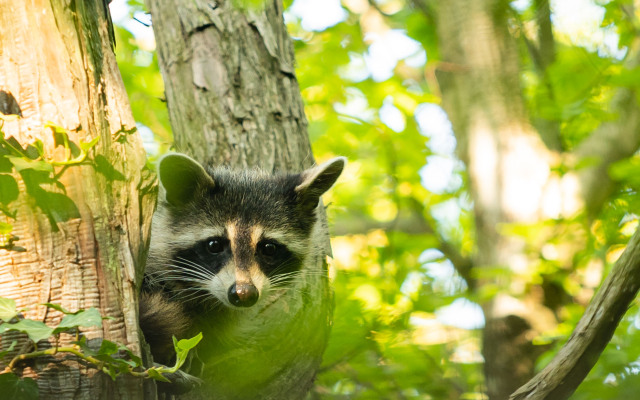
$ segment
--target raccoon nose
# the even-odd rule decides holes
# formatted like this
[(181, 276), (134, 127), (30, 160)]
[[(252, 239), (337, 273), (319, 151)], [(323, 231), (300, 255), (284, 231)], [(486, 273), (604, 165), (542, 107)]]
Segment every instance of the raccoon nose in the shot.
[(241, 283), (239, 284), (233, 284), (229, 289), (228, 294), (228, 298), (232, 305), (239, 307), (251, 307), (258, 301), (259, 295), (257, 288), (253, 284), (249, 283)]

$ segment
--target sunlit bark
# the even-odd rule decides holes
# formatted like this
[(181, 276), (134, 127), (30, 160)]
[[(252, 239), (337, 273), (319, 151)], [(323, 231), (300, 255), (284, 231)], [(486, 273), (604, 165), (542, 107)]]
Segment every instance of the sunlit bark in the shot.
[[(2, 0), (0, 4), (0, 91), (4, 98), (15, 98), (12, 109), (2, 108), (2, 113), (19, 112), (23, 118), (3, 124), (5, 137), (14, 137), (23, 147), (41, 139), (47, 159), (63, 162), (69, 155), (56, 140), (52, 130), (44, 126), (49, 121), (68, 130), (69, 140), (77, 146), (94, 138), (100, 139), (83, 164), (55, 168), (59, 184), (43, 183), (38, 188), (57, 194), (56, 199), (69, 198), (68, 204), (58, 204), (50, 199), (40, 203), (25, 191), (24, 181), (19, 178), (21, 196), (10, 206), (18, 211), (16, 219), (7, 219), (14, 227), (14, 234), (20, 238), (15, 244), (26, 251), (0, 249), (0, 296), (14, 298), (26, 317), (56, 325), (63, 315), (38, 304), (48, 302), (57, 303), (69, 310), (97, 307), (103, 315), (113, 318), (104, 321), (102, 329), (82, 329), (89, 339), (108, 339), (126, 345), (136, 353), (141, 352), (137, 324), (136, 287), (143, 267), (152, 198), (143, 195), (148, 182), (144, 169), (145, 157), (135, 126), (113, 52), (106, 1), (63, 2), (40, 0), (14, 2)], [(140, 379), (125, 376), (116, 382), (70, 357), (39, 358), (22, 372), (37, 379), (41, 399), (77, 398), (92, 399), (139, 399), (143, 397), (143, 386)], [(60, 342), (66, 343), (75, 338), (63, 335)], [(11, 340), (4, 340), (1, 345), (6, 348)]]

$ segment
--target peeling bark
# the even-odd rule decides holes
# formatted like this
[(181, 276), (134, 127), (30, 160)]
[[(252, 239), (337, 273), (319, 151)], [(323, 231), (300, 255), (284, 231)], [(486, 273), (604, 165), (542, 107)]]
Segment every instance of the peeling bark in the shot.
[[(267, 170), (301, 170), (314, 162), (306, 130), (307, 126), (298, 84), (294, 72), (294, 58), (292, 44), (284, 26), (281, 1), (265, 2), (264, 9), (237, 10), (227, 1), (210, 2), (197, 0), (187, 3), (175, 0), (147, 0), (154, 24), (160, 67), (165, 81), (167, 101), (177, 149), (191, 155), (199, 161), (242, 167), (258, 166)], [(304, 267), (316, 272), (311, 275), (300, 293), (290, 293), (285, 300), (288, 310), (264, 316), (250, 323), (275, 333), (238, 343), (237, 349), (206, 362), (204, 372), (207, 383), (200, 394), (190, 394), (187, 398), (217, 398), (303, 399), (310, 389), (328, 338), (330, 319), (330, 297), (323, 255)], [(329, 254), (326, 224), (324, 220), (312, 245)]]
[[(28, 308), (24, 316), (55, 326), (63, 315), (36, 304), (47, 302), (57, 303), (70, 310), (97, 307), (103, 315), (114, 318), (104, 321), (102, 330), (95, 328), (83, 329), (83, 334), (98, 344), (102, 338), (126, 345), (137, 354), (141, 353), (137, 323), (137, 289), (144, 263), (153, 197), (144, 194), (153, 178), (145, 170), (145, 156), (139, 136), (130, 132), (135, 126), (113, 52), (107, 3), (103, 1), (75, 1), (63, 2), (40, 0), (19, 2), (0, 0), (0, 91), (11, 95), (23, 118), (3, 124), (4, 136), (16, 138), (23, 147), (37, 139), (42, 140), (47, 158), (62, 162), (66, 155), (62, 147), (56, 145), (53, 132), (44, 126), (48, 120), (66, 129), (73, 143), (100, 137), (87, 162), (65, 168), (55, 167), (65, 191), (56, 185), (44, 184), (40, 188), (57, 193), (65, 193), (77, 208), (78, 214), (61, 215), (55, 204), (44, 205), (56, 216), (47, 216), (25, 189), (25, 183), (20, 179), (21, 195), (10, 207), (17, 210), (17, 220), (8, 220), (14, 227), (14, 234), (21, 239), (16, 243), (27, 251), (21, 252), (0, 249), (0, 296), (14, 298), (19, 308)], [(125, 376), (114, 382), (107, 376), (88, 368), (71, 357), (38, 358), (23, 374), (37, 378), (41, 398), (138, 399), (143, 397), (141, 380)], [(63, 335), (62, 342), (67, 343), (74, 338)], [(3, 348), (10, 343), (2, 340)]]
[(149, 0), (148, 4), (156, 27), (162, 27), (155, 31), (160, 68), (166, 83), (166, 96), (177, 148), (192, 155), (199, 161), (244, 167), (257, 165), (266, 169), (295, 169), (311, 165), (313, 161), (306, 129), (307, 125), (297, 81), (294, 74), (294, 58), (292, 46), (282, 20), (282, 5), (278, 2), (270, 3), (265, 10), (237, 10), (227, 1), (216, 2), (196, 1), (187, 4), (169, 1)]

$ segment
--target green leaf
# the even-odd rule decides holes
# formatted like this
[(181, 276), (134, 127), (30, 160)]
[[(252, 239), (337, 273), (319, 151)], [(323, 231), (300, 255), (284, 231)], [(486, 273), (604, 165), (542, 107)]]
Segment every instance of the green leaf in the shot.
[(79, 210), (73, 200), (64, 194), (54, 192), (50, 192), (43, 190), (39, 190), (32, 194), (36, 197), (36, 204), (40, 207), (57, 222), (64, 222), (73, 219), (80, 218)]
[(200, 331), (200, 333), (192, 338), (188, 339), (182, 339), (176, 342), (175, 336), (174, 338), (174, 346), (176, 349), (176, 351), (180, 350), (184, 351), (188, 351), (194, 348), (202, 339), (202, 334)]
[(99, 136), (88, 142), (80, 142), (80, 147), (82, 150), (82, 151), (86, 152), (95, 146), (98, 142), (100, 138)]
[(2, 222), (0, 222), (0, 235), (6, 235), (11, 233), (13, 229), (13, 226), (10, 224)]
[(96, 170), (100, 173), (104, 175), (108, 180), (113, 181), (126, 181), (126, 176), (119, 171), (115, 169), (113, 165), (109, 162), (107, 158), (102, 155), (97, 155), (94, 160), (95, 162)]
[(19, 190), (17, 182), (13, 176), (4, 174), (0, 174), (0, 203), (7, 204), (17, 199), (19, 194)]
[(131, 365), (135, 367), (141, 366), (143, 365), (142, 360), (139, 356), (135, 355), (132, 351), (125, 346), (124, 345), (120, 345), (119, 349), (120, 351), (124, 351), (135, 365)]
[(202, 333), (201, 332), (193, 338), (187, 339), (182, 339), (178, 341), (174, 336), (173, 338), (174, 346), (176, 353), (176, 362), (174, 366), (171, 370), (174, 372), (176, 371), (186, 362), (188, 353), (192, 349), (201, 341), (202, 337)]
[(6, 350), (0, 352), (0, 358), (2, 358), (6, 356), (9, 352), (13, 351), (18, 342), (15, 339)]
[(115, 343), (108, 340), (102, 340), (100, 348), (97, 354), (100, 355), (109, 355), (114, 354), (118, 352), (119, 348), (118, 344)]
[(0, 135), (0, 148), (3, 148), (9, 158), (9, 154), (19, 157), (23, 157), (27, 155), (21, 144), (13, 137), (4, 138)]
[(8, 330), (15, 330), (20, 331), (26, 333), (31, 340), (35, 343), (50, 337), (53, 333), (53, 329), (49, 327), (41, 321), (37, 321), (29, 319), (22, 319), (15, 323), (6, 325)]
[(0, 145), (0, 172), (7, 173), (9, 173), (13, 171), (13, 166), (9, 160), (5, 156), (4, 150)]
[(42, 303), (42, 305), (43, 305), (61, 312), (65, 314), (76, 314), (63, 308), (61, 305), (52, 303)]
[(53, 173), (54, 169), (52, 165), (44, 161), (36, 161), (21, 157), (7, 156), (9, 160), (13, 165), (17, 171), (22, 171), (28, 169), (32, 169), (38, 171), (48, 172)]
[(35, 149), (38, 154), (39, 157), (44, 157), (44, 145), (42, 141), (43, 140), (38, 139), (37, 138), (31, 146)]
[(155, 380), (163, 382), (171, 383), (171, 381), (165, 377), (159, 372), (155, 368), (151, 368), (147, 370), (149, 377)]
[(86, 355), (91, 356), (96, 356), (97, 352), (88, 345), (86, 336), (81, 336), (78, 341), (73, 342), (73, 343), (78, 345), (83, 353)]
[(109, 364), (108, 364), (103, 368), (103, 372), (107, 373), (112, 379), (114, 381), (115, 381), (118, 374), (118, 372), (114, 367), (113, 365)]
[(7, 322), (14, 318), (17, 314), (16, 304), (14, 300), (12, 299), (0, 297), (0, 319)]
[(14, 121), (20, 118), (21, 117), (17, 114), (5, 114), (1, 112), (0, 113), (0, 120), (5, 121)]
[(102, 318), (98, 309), (93, 307), (88, 309), (79, 311), (75, 314), (69, 314), (64, 317), (60, 323), (55, 329), (55, 333), (61, 332), (81, 326), (87, 327), (91, 326), (102, 327)]
[(35, 380), (28, 378), (21, 379), (12, 373), (0, 374), (0, 393), (2, 393), (2, 398), (14, 400), (37, 400), (39, 396), (38, 386)]
[[(57, 125), (51, 121), (47, 121), (45, 124), (45, 128), (50, 128), (54, 133), (60, 135), (62, 139), (63, 138), (68, 137), (67, 130), (61, 126)], [(56, 146), (57, 145), (63, 144), (60, 142), (56, 142)]]

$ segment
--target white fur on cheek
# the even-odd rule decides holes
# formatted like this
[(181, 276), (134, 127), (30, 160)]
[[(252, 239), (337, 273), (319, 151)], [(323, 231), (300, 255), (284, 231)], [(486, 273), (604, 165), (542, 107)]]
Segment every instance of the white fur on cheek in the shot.
[(213, 275), (207, 283), (207, 288), (213, 296), (228, 307), (233, 307), (228, 299), (228, 290), (235, 282), (235, 273), (233, 263), (231, 262), (224, 266), (217, 274)]

